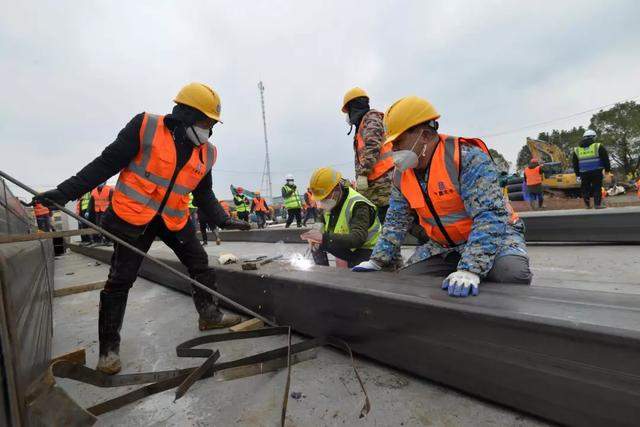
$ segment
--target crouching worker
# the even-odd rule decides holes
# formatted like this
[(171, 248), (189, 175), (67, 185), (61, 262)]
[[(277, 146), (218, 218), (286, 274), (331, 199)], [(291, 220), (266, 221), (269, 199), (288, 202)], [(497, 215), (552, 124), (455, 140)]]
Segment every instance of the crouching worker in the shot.
[(313, 197), (322, 213), (321, 217), (322, 229), (314, 229), (302, 234), (301, 238), (308, 241), (311, 245), (314, 260), (317, 265), (329, 265), (327, 253), (346, 261), (349, 267), (353, 267), (363, 261), (368, 260), (377, 241), (381, 228), (377, 213), (376, 206), (370, 201), (353, 189), (347, 186), (340, 173), (329, 167), (325, 167), (316, 170), (311, 177), (309, 186)]
[[(173, 250), (193, 278), (211, 289), (216, 289), (216, 272), (208, 265), (208, 256), (197, 239), (193, 222), (189, 220), (189, 193), (193, 193), (193, 204), (204, 210), (209, 221), (224, 228), (249, 229), (249, 223), (229, 218), (213, 194), (211, 170), (216, 160), (216, 148), (209, 140), (214, 125), (220, 121), (220, 99), (217, 93), (204, 84), (192, 83), (183, 88), (174, 99), (176, 104), (171, 114), (161, 115), (142, 113), (135, 116), (118, 135), (115, 141), (104, 149), (101, 155), (55, 189), (36, 196), (35, 200), (45, 203), (49, 200), (62, 205), (77, 198), (115, 174), (119, 174), (112, 200), (102, 219), (102, 225), (112, 233), (142, 251), (147, 252), (157, 236)], [(120, 337), (129, 291), (136, 279), (143, 257), (119, 243), (115, 243), (108, 278), (100, 295), (98, 328), (99, 340), (99, 358), (97, 369), (108, 374), (115, 374), (122, 368), (119, 356)], [(222, 313), (218, 307), (218, 301), (208, 292), (193, 286), (192, 295), (199, 318), (199, 330), (227, 327), (240, 322), (239, 316)]]
[(413, 96), (400, 99), (390, 107), (385, 116), (386, 143), (393, 144), (393, 157), (396, 168), (389, 209), (383, 229), (370, 260), (355, 267), (353, 271), (376, 271), (393, 264), (400, 254), (401, 246), (408, 229), (412, 226), (414, 212), (429, 239), (427, 243), (417, 248), (402, 273), (415, 274), (448, 274), (441, 287), (451, 296), (464, 297), (478, 294), (478, 285), (482, 279), (498, 282), (529, 284), (532, 278), (523, 234), (524, 226), (503, 195), (498, 182), (498, 173), (485, 145), (480, 139), (447, 136), (437, 132), (439, 115), (429, 101)]

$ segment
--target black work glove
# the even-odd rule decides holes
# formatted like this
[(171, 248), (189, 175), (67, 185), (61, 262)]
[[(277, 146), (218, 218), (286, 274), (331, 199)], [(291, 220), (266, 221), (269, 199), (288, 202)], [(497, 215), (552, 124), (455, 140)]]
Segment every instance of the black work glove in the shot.
[(242, 220), (236, 219), (229, 217), (225, 223), (223, 224), (223, 228), (228, 229), (248, 230), (252, 229), (250, 223)]
[(57, 189), (52, 189), (39, 194), (33, 197), (32, 204), (39, 203), (48, 208), (55, 208), (51, 202), (54, 202), (60, 205), (64, 206), (70, 199), (61, 191)]

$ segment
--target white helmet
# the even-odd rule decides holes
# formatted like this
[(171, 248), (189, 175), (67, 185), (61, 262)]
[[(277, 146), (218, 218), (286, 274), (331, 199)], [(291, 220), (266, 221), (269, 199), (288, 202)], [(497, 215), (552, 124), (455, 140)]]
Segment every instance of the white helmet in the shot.
[(584, 132), (583, 137), (584, 138), (596, 138), (597, 135), (595, 131), (591, 129), (588, 129)]
[(294, 181), (294, 178), (292, 174), (288, 174), (286, 175), (285, 176), (285, 180), (288, 181)]

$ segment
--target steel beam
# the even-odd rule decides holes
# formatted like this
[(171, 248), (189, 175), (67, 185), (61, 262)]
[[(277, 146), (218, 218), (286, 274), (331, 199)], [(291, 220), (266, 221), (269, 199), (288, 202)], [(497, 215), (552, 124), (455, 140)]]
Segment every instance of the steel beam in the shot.
[[(450, 298), (440, 289), (441, 277), (405, 277), (391, 273), (361, 274), (324, 267), (314, 267), (307, 271), (299, 271), (283, 264), (265, 266), (257, 271), (243, 271), (237, 266), (218, 267), (218, 287), (221, 292), (282, 325), (292, 325), (297, 332), (317, 337), (332, 335), (348, 341), (356, 352), (397, 368), (447, 385), (480, 397), (567, 425), (637, 425), (640, 413), (640, 296), (568, 289), (497, 284), (485, 284), (480, 297), (461, 299)], [(188, 293), (188, 284), (161, 271), (153, 264), (143, 263), (141, 276)], [(108, 263), (111, 252), (110, 248), (85, 248), (74, 246), (75, 250)], [(165, 262), (181, 267), (176, 259), (167, 255)]]

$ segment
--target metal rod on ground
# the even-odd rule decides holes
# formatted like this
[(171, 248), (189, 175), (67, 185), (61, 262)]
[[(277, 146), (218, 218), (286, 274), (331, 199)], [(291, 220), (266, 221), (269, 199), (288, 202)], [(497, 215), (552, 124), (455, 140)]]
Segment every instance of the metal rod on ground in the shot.
[[(50, 200), (49, 201), (53, 206), (75, 219), (83, 223), (93, 229), (103, 234), (110, 239), (131, 250), (141, 256), (171, 272), (195, 286), (215, 296), (233, 307), (246, 314), (259, 319), (271, 326), (278, 326), (276, 323), (254, 312), (248, 308), (213, 290), (196, 280), (161, 261), (156, 259), (115, 235), (60, 205)], [(16, 185), (35, 196), (39, 193), (27, 185), (21, 182), (0, 170), (0, 176)]]

